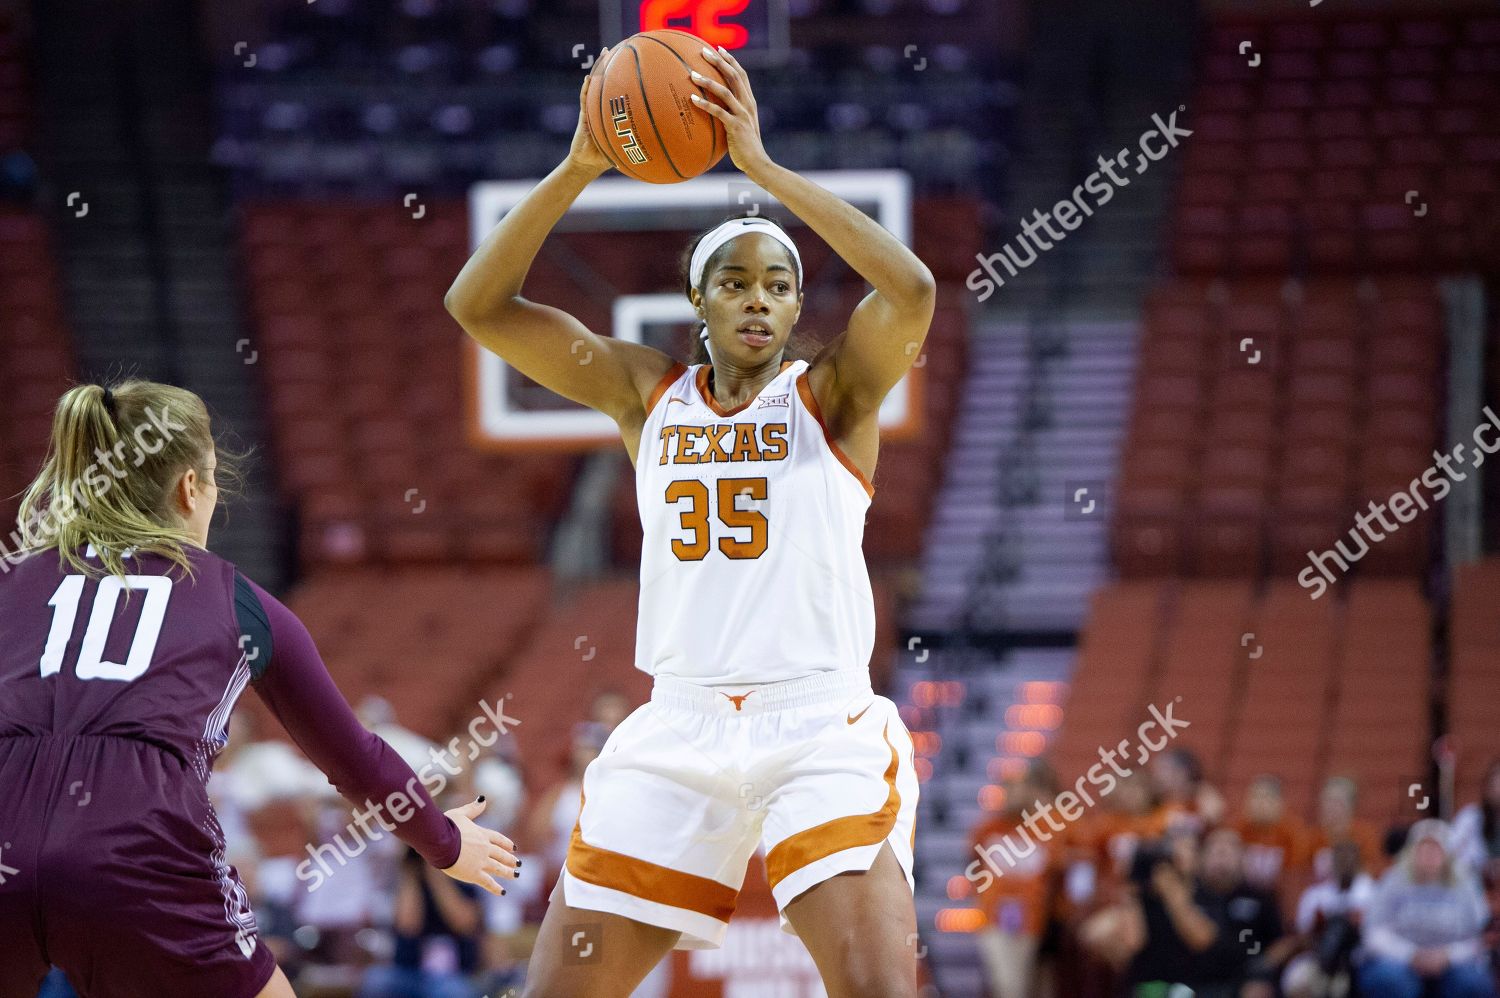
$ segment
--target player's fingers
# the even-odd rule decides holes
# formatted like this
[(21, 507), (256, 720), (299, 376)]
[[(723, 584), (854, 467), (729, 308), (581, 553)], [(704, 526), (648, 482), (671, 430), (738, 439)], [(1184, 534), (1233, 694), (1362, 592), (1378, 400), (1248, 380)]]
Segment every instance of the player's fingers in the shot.
[(690, 72), (690, 77), (695, 84), (710, 91), (726, 100), (733, 97), (732, 91), (725, 85), (706, 77), (694, 70)]
[(697, 94), (691, 94), (690, 98), (696, 106), (706, 111), (715, 117), (727, 123), (733, 121), (733, 114), (726, 109), (701, 97)]
[(745, 112), (745, 106), (733, 92), (727, 86), (711, 80), (694, 71), (691, 75), (694, 82), (706, 88), (723, 102), (724, 105), (737, 114)]
[(753, 97), (748, 74), (734, 56), (721, 46), (717, 48), (723, 65), (727, 65), (740, 85), (736, 92), (742, 91), (742, 96), (749, 102), (753, 102)]
[(508, 876), (519, 876), (516, 858), (509, 853), (499, 848), (490, 848), (487, 853), (489, 859), (505, 869)]
[(462, 816), (471, 820), (481, 815), (486, 808), (486, 798), (482, 795), (475, 800), (456, 809)]
[(506, 891), (493, 879), (484, 875), (479, 875), (471, 880), (467, 881), (496, 896), (502, 896)]
[(709, 49), (708, 51), (733, 91), (743, 99), (750, 100), (749, 79), (742, 66), (723, 47), (719, 47), (715, 50)]
[(728, 80), (738, 68), (737, 64), (732, 62), (722, 48), (716, 48), (704, 46), (701, 51), (704, 57), (718, 67)]

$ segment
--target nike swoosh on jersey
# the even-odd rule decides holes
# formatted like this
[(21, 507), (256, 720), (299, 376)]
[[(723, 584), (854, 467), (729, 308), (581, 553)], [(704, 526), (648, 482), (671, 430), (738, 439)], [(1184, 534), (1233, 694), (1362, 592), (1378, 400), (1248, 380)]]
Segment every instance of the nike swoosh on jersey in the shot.
[(857, 722), (868, 710), (872, 704), (868, 704), (859, 713), (852, 716), (846, 716), (846, 720), (847, 724), (851, 725)]

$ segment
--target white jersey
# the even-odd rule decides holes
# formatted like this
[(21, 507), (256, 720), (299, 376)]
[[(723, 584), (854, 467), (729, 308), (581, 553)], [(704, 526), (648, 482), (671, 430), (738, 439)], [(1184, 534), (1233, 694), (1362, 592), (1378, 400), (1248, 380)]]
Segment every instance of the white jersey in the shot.
[(645, 672), (708, 686), (767, 683), (844, 670), (866, 673), (875, 642), (873, 597), (861, 545), (873, 488), (827, 435), (807, 378), (807, 361), (787, 362), (760, 394), (734, 410), (721, 410), (709, 392), (707, 365), (675, 366), (657, 387), (649, 404), (636, 463), (637, 500), (644, 533), (635, 664)]

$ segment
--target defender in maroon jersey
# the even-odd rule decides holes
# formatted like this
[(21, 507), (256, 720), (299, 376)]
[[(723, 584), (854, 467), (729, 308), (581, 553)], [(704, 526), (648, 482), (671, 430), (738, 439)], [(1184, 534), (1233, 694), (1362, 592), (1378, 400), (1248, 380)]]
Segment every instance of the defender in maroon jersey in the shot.
[(59, 402), (48, 463), (22, 505), (21, 538), (27, 550), (0, 563), (0, 857), (0, 998), (33, 998), (50, 964), (58, 965), (84, 998), (291, 996), (291, 988), (258, 936), (243, 886), (225, 859), (225, 839), (205, 789), (213, 760), (227, 739), (228, 716), (246, 687), (254, 688), (300, 746), (350, 802), (362, 810), (404, 794), (411, 806), (387, 806), (381, 816), (433, 866), (499, 894), (497, 879), (519, 875), (509, 839), (473, 824), (483, 801), (442, 814), (416, 775), (384, 741), (362, 728), (330, 679), (304, 626), (278, 601), (203, 547), (216, 498), (215, 455), (206, 409), (192, 392), (133, 380), (106, 391), (98, 386), (75, 387)]

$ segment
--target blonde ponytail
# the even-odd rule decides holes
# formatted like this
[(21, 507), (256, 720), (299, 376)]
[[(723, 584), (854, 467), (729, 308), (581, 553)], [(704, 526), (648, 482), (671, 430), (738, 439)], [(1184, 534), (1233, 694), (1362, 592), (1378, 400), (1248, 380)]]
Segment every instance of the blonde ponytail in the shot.
[[(173, 491), (182, 474), (190, 468), (205, 478), (215, 447), (206, 406), (195, 393), (169, 385), (133, 379), (112, 386), (88, 385), (75, 387), (62, 395), (55, 412), (49, 450), (42, 469), (21, 500), (16, 538), (25, 554), (57, 547), (61, 560), (73, 571), (92, 575), (98, 570), (83, 559), (85, 548), (92, 544), (105, 573), (125, 576), (127, 551), (161, 554), (190, 574), (187, 547), (196, 545), (173, 506)], [(221, 489), (238, 476), (221, 455), (215, 478)]]

